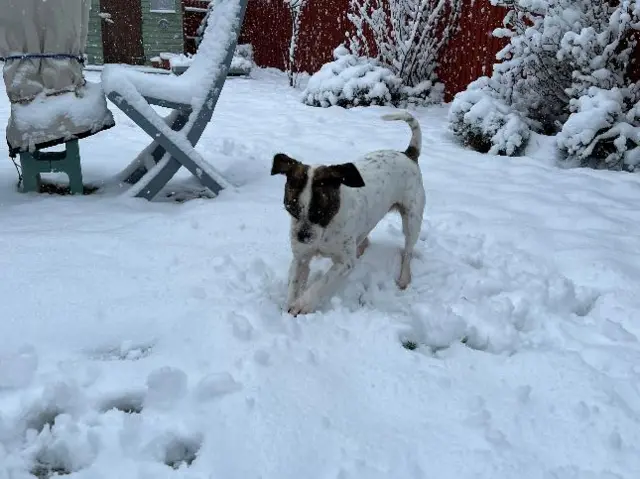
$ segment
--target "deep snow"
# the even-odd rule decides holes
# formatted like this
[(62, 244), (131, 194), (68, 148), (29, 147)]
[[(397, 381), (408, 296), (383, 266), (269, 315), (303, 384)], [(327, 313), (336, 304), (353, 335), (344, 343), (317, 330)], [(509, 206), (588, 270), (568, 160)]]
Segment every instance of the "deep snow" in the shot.
[[(268, 176), (272, 154), (281, 150), (308, 162), (341, 162), (376, 148), (406, 148), (410, 134), (406, 125), (385, 123), (378, 117), (389, 108), (320, 109), (304, 106), (281, 74), (255, 70), (253, 79), (228, 80), (213, 119), (196, 150), (239, 186), (212, 200), (146, 202), (125, 196), (111, 183), (97, 194), (80, 198), (21, 194), (15, 191), (16, 173), (10, 161), (0, 162), (0, 479), (23, 479), (30, 471), (44, 477), (51, 471), (72, 472), (69, 478), (374, 479), (380, 478), (603, 479), (640, 477), (640, 209), (640, 177), (631, 174), (586, 170), (563, 170), (553, 166), (549, 138), (533, 136), (526, 158), (495, 157), (462, 150), (446, 129), (446, 106), (417, 110), (424, 132), (423, 168), (428, 197), (424, 228), (413, 265), (414, 280), (408, 291), (398, 292), (394, 282), (402, 239), (399, 218), (388, 216), (373, 233), (371, 246), (338, 296), (317, 314), (293, 318), (282, 312), (289, 259), (288, 219), (281, 204), (283, 178)], [(147, 145), (148, 137), (113, 107), (117, 127), (81, 142), (85, 179), (96, 184), (111, 179)], [(3, 91), (0, 97), (0, 123), (6, 123), (10, 107)], [(182, 190), (194, 183), (184, 171), (171, 185)], [(414, 352), (401, 347), (404, 340), (420, 345)]]

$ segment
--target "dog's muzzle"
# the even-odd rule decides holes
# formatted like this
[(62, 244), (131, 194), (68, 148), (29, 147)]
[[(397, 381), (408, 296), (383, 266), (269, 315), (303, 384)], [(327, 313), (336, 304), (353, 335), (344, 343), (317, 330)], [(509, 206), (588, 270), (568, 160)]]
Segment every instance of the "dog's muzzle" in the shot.
[(313, 234), (310, 227), (305, 225), (303, 225), (298, 231), (296, 235), (297, 240), (301, 243), (306, 244), (310, 242), (311, 242)]

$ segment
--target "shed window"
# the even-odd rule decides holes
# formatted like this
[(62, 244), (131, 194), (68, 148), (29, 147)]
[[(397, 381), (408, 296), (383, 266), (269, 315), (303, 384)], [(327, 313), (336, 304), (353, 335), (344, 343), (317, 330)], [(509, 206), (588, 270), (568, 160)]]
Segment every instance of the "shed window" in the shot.
[(171, 13), (176, 13), (176, 0), (150, 0), (150, 12)]

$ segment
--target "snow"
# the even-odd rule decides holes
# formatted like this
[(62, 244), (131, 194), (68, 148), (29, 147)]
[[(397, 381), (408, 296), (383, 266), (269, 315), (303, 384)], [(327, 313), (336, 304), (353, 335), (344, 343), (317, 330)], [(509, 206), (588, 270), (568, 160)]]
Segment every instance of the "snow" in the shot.
[[(280, 150), (311, 163), (346, 161), (376, 148), (405, 148), (410, 138), (406, 125), (384, 123), (379, 117), (392, 108), (310, 108), (299, 102), (299, 93), (286, 88), (286, 75), (257, 69), (254, 79), (230, 78), (196, 151), (237, 185), (211, 200), (149, 202), (124, 196), (111, 181), (148, 142), (148, 137), (115, 108), (117, 127), (81, 141), (85, 181), (106, 186), (93, 196), (65, 197), (17, 193), (12, 163), (0, 162), (0, 272), (0, 479), (15, 479), (69, 472), (69, 479), (172, 477), (188, 479), (231, 478), (295, 479), (472, 478), (525, 479), (636, 479), (640, 468), (640, 299), (636, 291), (640, 275), (638, 194), (640, 177), (619, 172), (556, 168), (545, 158), (551, 145), (535, 134), (520, 159), (483, 155), (460, 148), (447, 129), (447, 106), (415, 109), (424, 131), (422, 166), (429, 203), (409, 290), (400, 293), (394, 283), (402, 240), (400, 219), (390, 215), (373, 232), (372, 243), (337, 296), (318, 313), (293, 318), (282, 311), (289, 263), (288, 219), (282, 205), (283, 179), (269, 176), (272, 155)], [(182, 170), (167, 190), (198, 187), (191, 175)], [(0, 119), (8, 119), (9, 101), (0, 93)], [(413, 351), (401, 347), (404, 340), (418, 345)]]
[[(253, 50), (251, 44), (241, 44), (236, 47), (229, 70), (229, 75), (248, 75), (254, 66), (253, 57)], [(184, 71), (192, 65), (195, 56), (182, 54), (173, 54), (169, 59), (170, 66), (172, 70), (179, 70)]]
[(107, 107), (107, 103), (101, 85), (95, 82), (86, 82), (84, 87), (79, 89), (79, 94), (71, 92), (50, 96), (41, 93), (29, 103), (24, 104), (16, 103), (11, 106), (11, 117), (9, 139), (14, 148), (25, 148), (29, 146), (63, 138), (68, 138), (80, 133), (99, 131), (113, 124), (113, 118)]

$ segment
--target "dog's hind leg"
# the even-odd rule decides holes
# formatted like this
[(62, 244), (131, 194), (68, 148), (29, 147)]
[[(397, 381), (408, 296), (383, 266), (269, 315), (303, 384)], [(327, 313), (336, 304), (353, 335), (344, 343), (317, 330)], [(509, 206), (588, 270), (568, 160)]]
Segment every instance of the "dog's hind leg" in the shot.
[(396, 282), (399, 288), (405, 290), (411, 282), (411, 261), (414, 249), (419, 237), (421, 228), (422, 216), (421, 211), (410, 210), (404, 207), (400, 207), (399, 210), (402, 220), (403, 232), (405, 236), (405, 245), (401, 255), (401, 264), (399, 276)]

